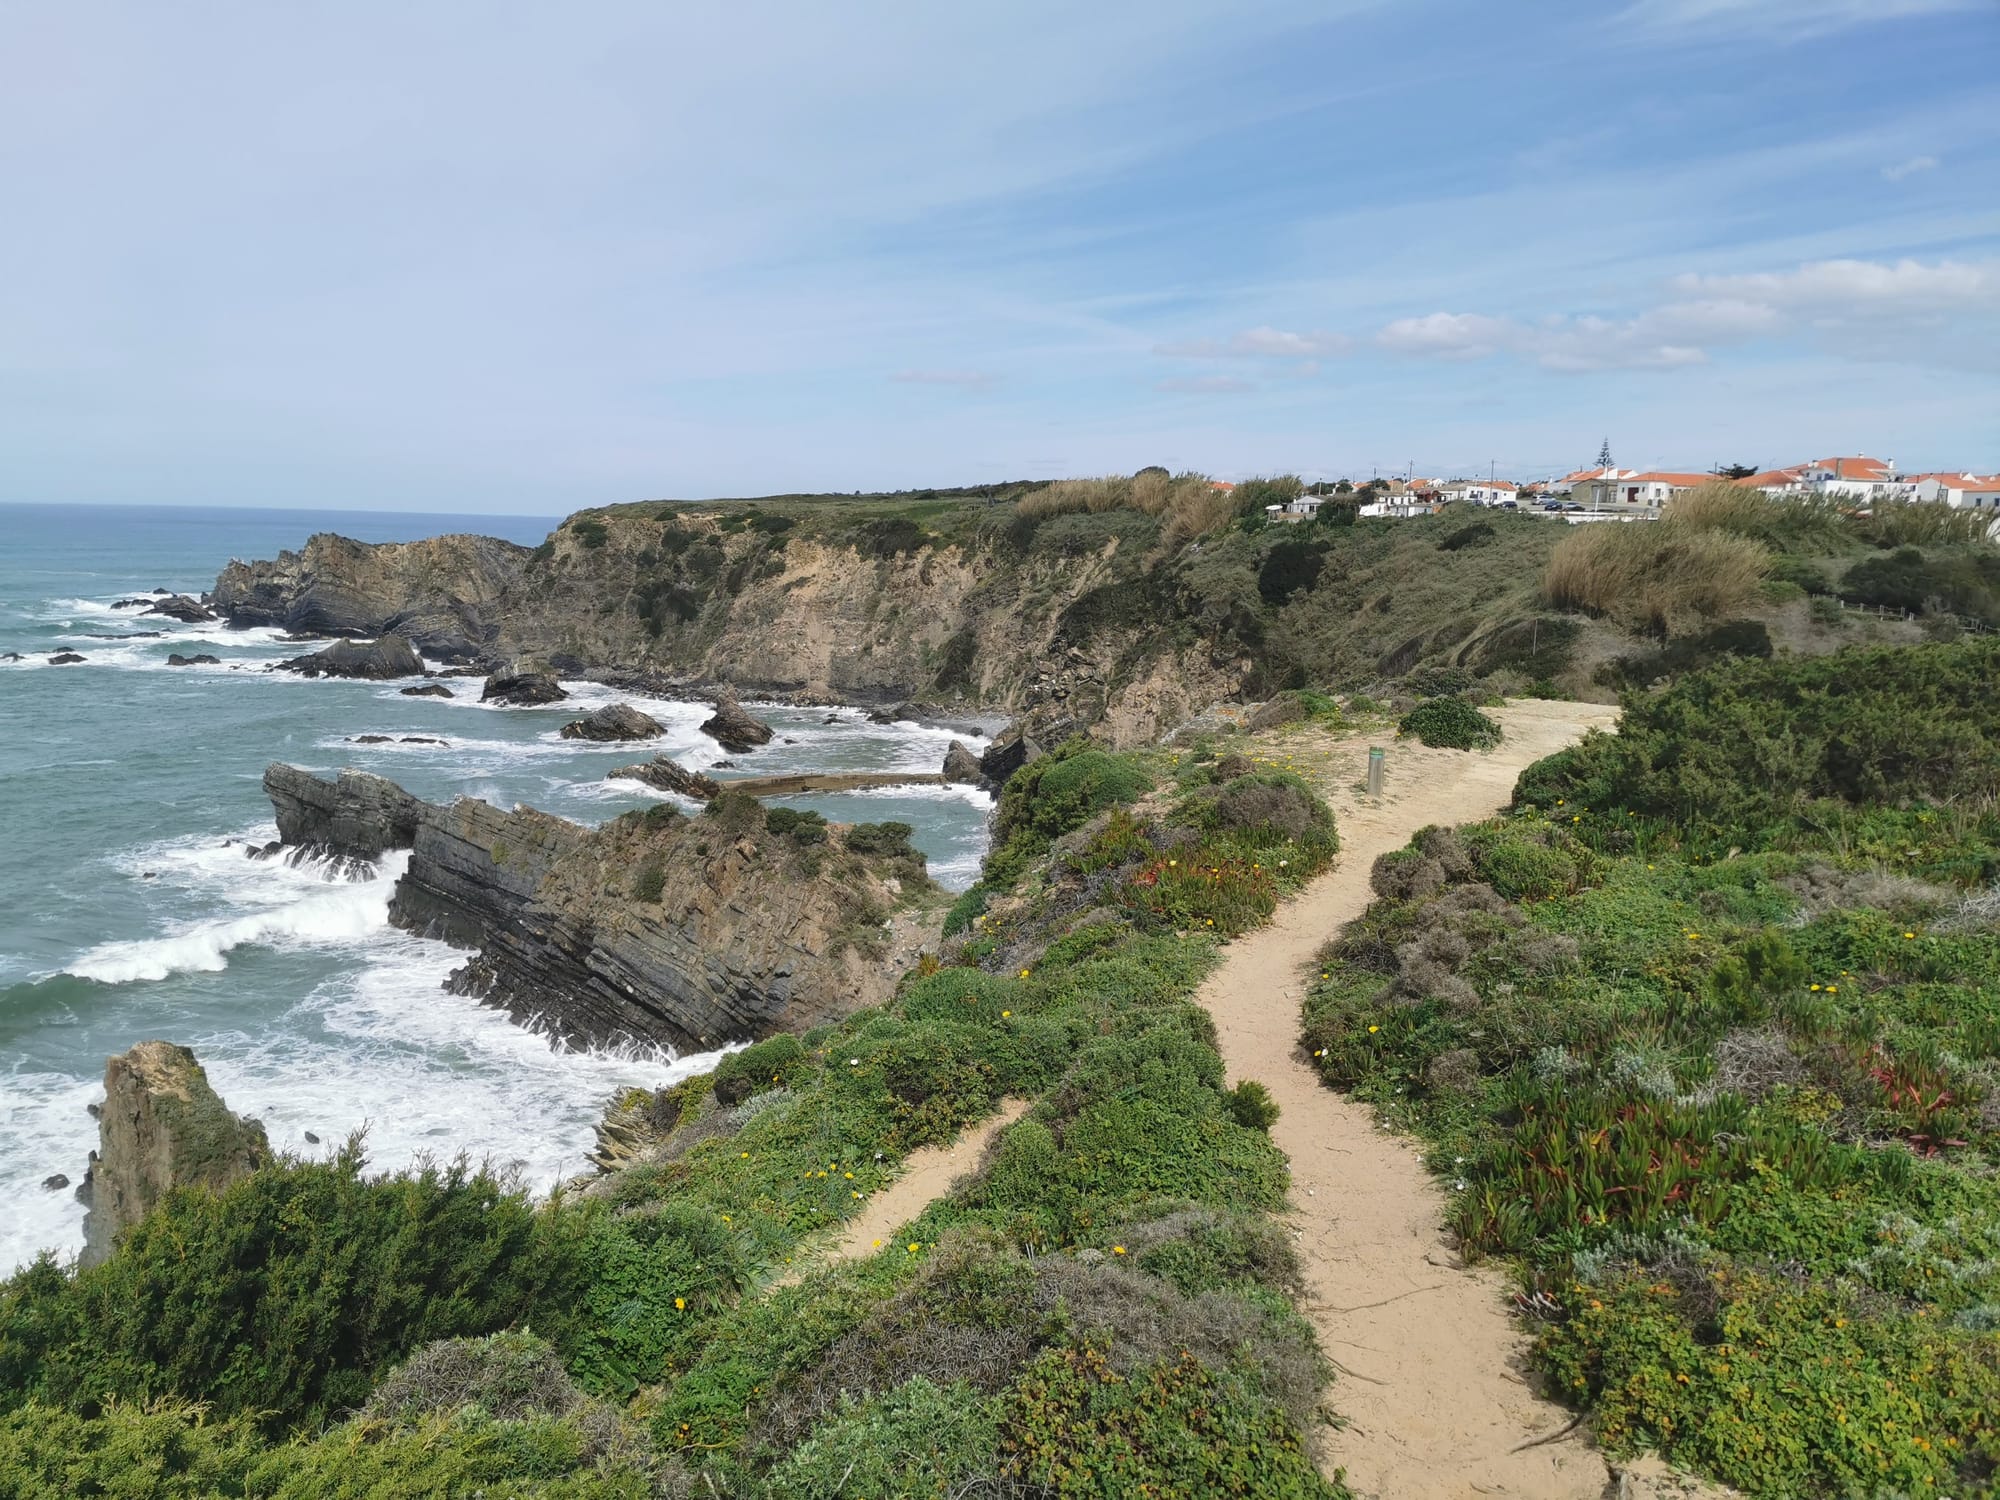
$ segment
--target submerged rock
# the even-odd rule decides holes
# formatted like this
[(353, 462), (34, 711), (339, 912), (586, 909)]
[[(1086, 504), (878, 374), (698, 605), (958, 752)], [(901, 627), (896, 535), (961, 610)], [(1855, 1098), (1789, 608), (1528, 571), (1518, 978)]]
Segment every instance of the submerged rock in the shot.
[(745, 753), (773, 739), (773, 731), (742, 708), (733, 691), (726, 690), (717, 705), (716, 713), (699, 726), (700, 731), (714, 738), (730, 753)]
[(278, 668), (317, 678), (323, 676), (368, 680), (386, 680), (424, 674), (423, 663), (407, 640), (395, 635), (386, 635), (373, 642), (337, 641), (320, 651), (278, 663)]
[(182, 667), (198, 665), (221, 665), (220, 659), (212, 654), (202, 653), (189, 656), (171, 652), (167, 659), (167, 665), (171, 667)]
[(422, 697), (433, 697), (450, 699), (455, 696), (449, 688), (437, 683), (428, 683), (418, 686), (405, 687), (399, 690), (401, 696)]
[(144, 612), (150, 615), (160, 615), (185, 623), (201, 623), (215, 620), (217, 616), (202, 603), (186, 595), (173, 595), (166, 598), (152, 601)]
[(658, 789), (703, 801), (711, 800), (722, 792), (721, 784), (711, 777), (684, 767), (667, 756), (659, 755), (651, 761), (618, 768), (608, 773), (608, 779), (626, 779), (639, 781)]
[(42, 1183), (43, 1189), (51, 1191), (59, 1191), (70, 1186), (70, 1178), (64, 1173), (55, 1173), (45, 1178)]
[(100, 1143), (84, 1186), (88, 1208), (81, 1264), (97, 1264), (110, 1254), (118, 1237), (145, 1216), (173, 1187), (197, 1185), (220, 1189), (270, 1160), (270, 1147), (261, 1123), (232, 1114), (213, 1090), (191, 1050), (162, 1041), (146, 1041), (107, 1061), (105, 1076), (106, 1099), (99, 1119)]
[(87, 658), (79, 653), (65, 651), (56, 653), (49, 658), (49, 664), (59, 666), (77, 664), (86, 662)]
[(980, 784), (986, 779), (980, 760), (963, 742), (955, 739), (951, 742), (942, 764), (942, 773), (946, 782), (957, 784)]
[(481, 702), (495, 702), (519, 706), (534, 706), (561, 701), (569, 696), (552, 674), (546, 671), (517, 666), (491, 674), (486, 680), (481, 696)]
[(561, 738), (602, 742), (634, 740), (657, 737), (664, 733), (663, 727), (650, 716), (625, 703), (618, 703), (599, 709), (582, 719), (565, 724), (560, 731)]

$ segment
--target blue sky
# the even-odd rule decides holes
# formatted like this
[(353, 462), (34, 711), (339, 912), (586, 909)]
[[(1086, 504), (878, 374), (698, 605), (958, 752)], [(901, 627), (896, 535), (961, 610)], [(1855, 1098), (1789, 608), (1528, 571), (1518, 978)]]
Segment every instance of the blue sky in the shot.
[(1621, 464), (1697, 468), (1867, 451), (1909, 467), (2000, 467), (2000, 0), (1649, 0), (1498, 6), (1487, 0), (1106, 0), (977, 6), (766, 0), (703, 8), (630, 3), (35, 3), (0, 5), (0, 500), (193, 503), (550, 513), (628, 499), (928, 485), (1168, 466), (1234, 476), (1261, 472), (1539, 475), (1589, 462), (1606, 436)]

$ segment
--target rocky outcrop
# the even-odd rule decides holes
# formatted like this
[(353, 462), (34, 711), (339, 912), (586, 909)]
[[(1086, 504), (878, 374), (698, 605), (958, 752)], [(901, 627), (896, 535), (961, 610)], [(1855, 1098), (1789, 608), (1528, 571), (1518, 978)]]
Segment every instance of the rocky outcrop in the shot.
[(65, 651), (53, 654), (48, 660), (50, 665), (61, 666), (84, 663), (88, 658), (78, 653)]
[(529, 550), (495, 538), (452, 534), (410, 543), (364, 544), (326, 532), (312, 536), (300, 552), (282, 551), (274, 561), (229, 563), (218, 578), (211, 599), (216, 612), (238, 626), (276, 626), (294, 632), (365, 637), (396, 633), (433, 658), (464, 661), (488, 654), (499, 633), (499, 610), (505, 589), (519, 578)]
[(518, 706), (537, 706), (565, 700), (569, 696), (551, 672), (517, 664), (487, 677), (481, 696), (481, 701)]
[(431, 697), (451, 699), (455, 696), (449, 688), (437, 683), (428, 683), (418, 686), (406, 687), (399, 690), (401, 696), (420, 697)]
[(172, 595), (149, 604), (144, 613), (163, 616), (185, 623), (199, 623), (212, 621), (218, 618), (214, 612), (200, 602), (185, 595)]
[(169, 653), (166, 664), (170, 667), (183, 667), (201, 665), (221, 665), (220, 659), (212, 654), (200, 653), (191, 656), (178, 653)]
[(297, 672), (308, 677), (334, 677), (373, 680), (391, 680), (425, 673), (423, 663), (408, 641), (391, 633), (371, 642), (340, 640), (320, 651), (277, 663), (278, 669)]
[(80, 1194), (88, 1204), (82, 1265), (96, 1264), (109, 1256), (118, 1238), (146, 1215), (171, 1188), (193, 1186), (220, 1189), (270, 1160), (270, 1148), (261, 1124), (232, 1114), (213, 1090), (191, 1050), (162, 1041), (146, 1041), (107, 1061), (105, 1076), (106, 1099), (99, 1115), (100, 1143)]
[(1305, 707), (1296, 694), (1284, 693), (1257, 706), (1244, 717), (1244, 729), (1253, 732), (1259, 732), (1302, 720), (1306, 717)]
[(626, 703), (618, 703), (597, 710), (582, 719), (565, 724), (560, 731), (561, 738), (600, 742), (613, 742), (655, 738), (664, 733), (663, 727), (650, 716)]
[(981, 784), (986, 778), (980, 760), (962, 741), (952, 740), (942, 764), (942, 774), (945, 782), (955, 784)]
[(863, 957), (855, 934), (873, 932), (921, 875), (905, 856), (855, 853), (838, 840), (810, 847), (767, 831), (753, 802), (725, 799), (715, 813), (690, 819), (662, 807), (591, 830), (527, 807), (506, 812), (471, 798), (443, 806), (421, 802), (382, 779), (348, 771), (331, 784), (290, 767), (273, 766), (265, 776), (284, 829), (353, 839), (332, 851), (369, 857), (407, 838), (411, 856), (389, 906), (394, 924), (477, 951), (448, 983), (577, 1044), (636, 1039), (691, 1049), (810, 1025), (887, 997), (895, 975)]
[(262, 786), (274, 809), (281, 843), (289, 849), (374, 861), (391, 849), (410, 848), (426, 804), (383, 777), (344, 769), (335, 782), (327, 782), (298, 767), (274, 762), (265, 772)]
[(664, 791), (706, 802), (720, 795), (722, 785), (707, 775), (688, 769), (665, 755), (658, 755), (651, 761), (617, 768), (608, 773), (608, 779), (635, 780)]
[(742, 708), (733, 692), (725, 692), (718, 702), (715, 714), (698, 726), (700, 731), (714, 738), (730, 753), (745, 753), (773, 739), (773, 731)]

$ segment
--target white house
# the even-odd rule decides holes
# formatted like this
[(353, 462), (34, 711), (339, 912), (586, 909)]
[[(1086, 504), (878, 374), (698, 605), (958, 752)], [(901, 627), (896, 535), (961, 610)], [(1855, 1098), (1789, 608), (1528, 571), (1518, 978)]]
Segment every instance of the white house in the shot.
[(1867, 501), (1910, 498), (1910, 485), (1897, 476), (1892, 462), (1863, 456), (1817, 459), (1800, 466), (1801, 482), (1809, 489), (1820, 493)]
[(1907, 477), (1911, 499), (1944, 503), (1955, 508), (2000, 508), (2000, 475), (1982, 476), (1966, 473), (1929, 473)]
[(1713, 474), (1660, 471), (1645, 471), (1628, 474), (1612, 483), (1613, 501), (1618, 505), (1659, 507), (1680, 493), (1714, 481)]
[(1493, 479), (1486, 481), (1466, 480), (1456, 481), (1440, 486), (1441, 498), (1448, 501), (1460, 501), (1483, 506), (1493, 506), (1517, 499), (1518, 487), (1511, 481)]

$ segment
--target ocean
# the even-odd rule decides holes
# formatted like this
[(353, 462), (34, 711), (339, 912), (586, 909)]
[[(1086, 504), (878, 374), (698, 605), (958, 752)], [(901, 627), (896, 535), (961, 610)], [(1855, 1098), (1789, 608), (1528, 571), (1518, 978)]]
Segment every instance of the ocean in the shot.
[[(451, 679), (455, 699), (403, 698), (395, 684), (305, 679), (265, 668), (314, 647), (280, 642), (275, 631), (179, 624), (112, 604), (159, 587), (199, 596), (230, 557), (267, 558), (321, 530), (377, 542), (472, 530), (534, 544), (554, 519), (182, 508), (0, 506), (0, 658), (0, 724), (0, 1275), (48, 1249), (67, 1255), (81, 1246), (83, 1210), (72, 1190), (43, 1187), (54, 1173), (82, 1180), (106, 1057), (150, 1037), (192, 1046), (229, 1106), (263, 1121), (274, 1147), (310, 1157), (361, 1129), (375, 1169), (464, 1152), (512, 1170), (538, 1191), (582, 1170), (603, 1102), (625, 1085), (658, 1086), (713, 1063), (650, 1048), (569, 1051), (440, 985), (463, 953), (389, 928), (385, 913), (399, 855), (372, 879), (249, 859), (244, 850), (276, 836), (259, 778), (278, 759), (328, 774), (347, 766), (380, 773), (433, 801), (467, 795), (595, 823), (655, 800), (633, 784), (604, 781), (608, 769), (660, 750), (699, 768), (724, 756), (696, 727), (711, 709), (569, 682), (570, 701), (537, 709), (481, 706), (478, 679)], [(749, 702), (780, 738), (743, 761), (744, 772), (937, 768), (953, 735), (916, 724), (877, 725), (860, 709), (790, 708)], [(991, 799), (977, 789), (924, 787), (785, 799), (840, 821), (903, 819), (941, 884), (961, 890), (978, 874)], [(667, 725), (664, 741), (606, 746), (560, 740), (558, 727), (581, 712), (622, 699)], [(171, 652), (214, 654), (219, 666), (167, 667)], [(58, 650), (82, 654), (83, 664), (49, 666)], [(391, 744), (354, 744), (362, 733), (398, 737)], [(445, 740), (444, 746), (399, 742), (404, 734)]]

